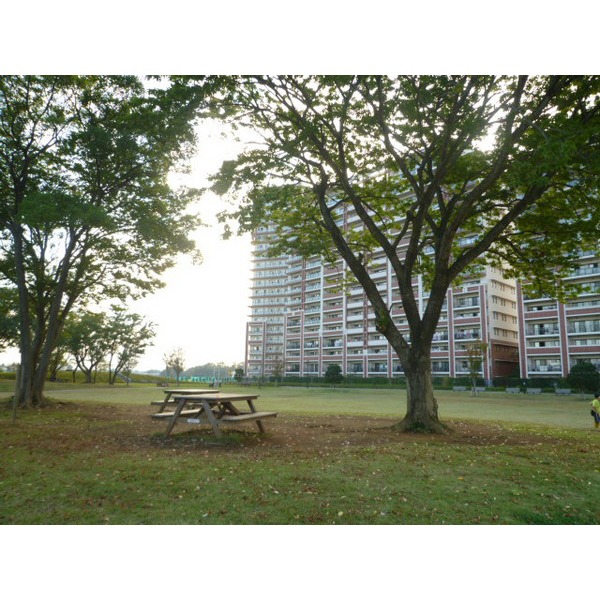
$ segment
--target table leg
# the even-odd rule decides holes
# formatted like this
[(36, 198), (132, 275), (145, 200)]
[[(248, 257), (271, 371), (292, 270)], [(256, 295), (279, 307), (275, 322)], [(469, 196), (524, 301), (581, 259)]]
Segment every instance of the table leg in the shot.
[(223, 401), (220, 403), (221, 409), (220, 408), (219, 418), (224, 414), (238, 415), (242, 413), (236, 408), (232, 402)]
[[(262, 421), (258, 420), (256, 422), (258, 428), (261, 433), (265, 433), (265, 429), (262, 423)], [(257, 412), (253, 403), (252, 399), (248, 399), (247, 402), (249, 406), (251, 412)]]
[(222, 434), (219, 428), (219, 424), (217, 419), (212, 411), (212, 409), (208, 401), (203, 400), (202, 403), (207, 419), (212, 427), (214, 433), (216, 437), (221, 437)]
[(165, 398), (163, 402), (160, 406), (158, 410), (158, 413), (162, 413), (167, 405), (171, 395), (172, 395), (172, 392), (168, 392), (167, 394), (166, 392)]
[(187, 401), (185, 397), (182, 397), (179, 401), (177, 406), (172, 417), (168, 422), (167, 429), (165, 435), (169, 436), (179, 416)]

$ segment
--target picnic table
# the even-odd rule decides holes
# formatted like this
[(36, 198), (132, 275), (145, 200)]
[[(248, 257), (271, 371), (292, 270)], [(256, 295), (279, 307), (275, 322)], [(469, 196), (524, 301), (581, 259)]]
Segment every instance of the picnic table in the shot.
[(157, 413), (162, 413), (167, 405), (175, 405), (176, 401), (171, 397), (175, 394), (180, 395), (192, 395), (211, 394), (215, 394), (214, 389), (182, 388), (183, 389), (175, 388), (164, 389), (165, 396), (164, 400), (152, 401), (150, 405), (157, 405), (160, 407)]
[[(169, 435), (177, 422), (182, 419), (191, 424), (210, 425), (216, 437), (221, 437), (220, 425), (224, 423), (235, 423), (249, 421), (255, 421), (260, 432), (265, 432), (262, 420), (277, 416), (276, 412), (257, 411), (253, 402), (259, 397), (255, 395), (223, 393), (208, 390), (195, 390), (201, 393), (189, 393), (189, 389), (180, 394), (180, 390), (176, 390), (168, 397), (173, 399), (175, 409), (171, 412), (164, 412), (164, 405), (160, 411), (152, 415), (152, 419), (167, 420), (165, 435)], [(243, 412), (235, 405), (239, 402), (245, 402), (249, 409)]]

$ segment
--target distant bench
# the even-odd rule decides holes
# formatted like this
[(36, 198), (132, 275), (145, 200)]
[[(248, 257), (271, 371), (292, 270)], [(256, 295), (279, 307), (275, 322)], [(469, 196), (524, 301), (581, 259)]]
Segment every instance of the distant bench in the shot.
[(509, 387), (511, 388), (506, 388), (506, 393), (515, 394), (520, 393), (520, 388), (516, 387)]
[(540, 394), (542, 393), (542, 389), (540, 388), (527, 388), (526, 393), (529, 394)]
[(571, 389), (562, 389), (558, 388), (555, 392), (556, 395), (568, 395), (572, 394)]

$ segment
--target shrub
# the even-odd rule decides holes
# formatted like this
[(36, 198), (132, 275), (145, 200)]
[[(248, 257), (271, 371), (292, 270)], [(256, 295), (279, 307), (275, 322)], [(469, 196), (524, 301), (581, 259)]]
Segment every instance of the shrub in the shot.
[(343, 380), (342, 370), (340, 366), (336, 364), (329, 364), (324, 376), (325, 382), (333, 384), (341, 383)]
[(573, 366), (567, 378), (569, 385), (574, 388), (583, 392), (596, 392), (600, 387), (600, 374), (597, 369), (596, 366), (589, 362), (581, 362), (574, 365)]

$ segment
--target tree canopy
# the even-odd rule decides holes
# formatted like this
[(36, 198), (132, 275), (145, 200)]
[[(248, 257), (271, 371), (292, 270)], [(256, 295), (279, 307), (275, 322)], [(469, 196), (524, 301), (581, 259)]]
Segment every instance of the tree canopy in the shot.
[(147, 89), (137, 77), (63, 76), (2, 76), (0, 86), (0, 287), (18, 297), (18, 343), (21, 354), (20, 404), (41, 403), (48, 362), (67, 315), (73, 309), (104, 298), (123, 300), (142, 295), (162, 285), (160, 274), (173, 264), (178, 253), (195, 251), (189, 235), (199, 221), (185, 211), (195, 194), (170, 188), (168, 173), (183, 163), (193, 145), (194, 106), (160, 89)]
[[(396, 351), (408, 379), (408, 410), (402, 426), (441, 430), (431, 384), (430, 359), (431, 343), (449, 286), (484, 261), (498, 265), (544, 294), (564, 298), (570, 291), (563, 277), (574, 266), (579, 249), (597, 248), (599, 215), (598, 185), (600, 170), (600, 78), (577, 76), (406, 76), (394, 78), (379, 76), (242, 76), (209, 81), (182, 77), (173, 84), (194, 94), (214, 84), (212, 114), (255, 131), (262, 139), (236, 159), (223, 164), (212, 189), (238, 202), (231, 214), (245, 231), (269, 221), (279, 229), (271, 252), (343, 259), (363, 288), (376, 314), (377, 327)], [(369, 272), (369, 256), (382, 251), (392, 267), (411, 337), (404, 337)], [(429, 293), (421, 315), (412, 283), (420, 273)], [(348, 226), (348, 216), (358, 217), (358, 225)]]

